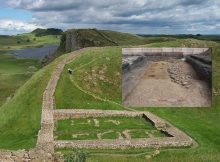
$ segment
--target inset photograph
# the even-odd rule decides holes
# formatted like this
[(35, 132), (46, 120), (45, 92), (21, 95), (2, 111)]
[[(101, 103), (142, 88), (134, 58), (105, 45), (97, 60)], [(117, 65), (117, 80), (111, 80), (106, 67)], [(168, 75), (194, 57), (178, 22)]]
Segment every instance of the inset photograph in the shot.
[(211, 107), (212, 95), (211, 91), (212, 87), (212, 61), (211, 56), (212, 52), (211, 48), (122, 48), (122, 100), (124, 106), (135, 107)]

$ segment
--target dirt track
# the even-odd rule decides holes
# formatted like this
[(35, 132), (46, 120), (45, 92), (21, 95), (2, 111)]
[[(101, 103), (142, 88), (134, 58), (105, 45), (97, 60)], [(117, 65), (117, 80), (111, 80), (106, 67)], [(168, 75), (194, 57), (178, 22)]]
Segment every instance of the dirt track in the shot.
[(180, 107), (178, 106), (196, 107), (211, 106), (211, 95), (210, 89), (207, 84), (203, 81), (199, 79), (194, 70), (189, 64), (183, 61), (177, 60), (170, 61), (164, 61), (152, 62), (146, 67), (143, 66), (144, 70), (144, 75), (141, 77), (136, 85), (128, 85), (134, 88), (126, 96), (123, 102), (124, 105), (129, 106), (136, 107), (145, 106), (161, 106), (161, 107), (165, 106)]

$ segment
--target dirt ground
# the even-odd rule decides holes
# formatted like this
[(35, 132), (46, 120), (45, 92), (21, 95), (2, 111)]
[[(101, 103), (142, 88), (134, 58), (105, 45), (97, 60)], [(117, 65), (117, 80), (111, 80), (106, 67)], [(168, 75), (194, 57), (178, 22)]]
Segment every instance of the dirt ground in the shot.
[[(136, 107), (152, 107), (156, 106), (161, 107), (200, 107), (211, 106), (211, 95), (210, 88), (206, 82), (202, 80), (200, 80), (195, 71), (189, 64), (182, 60), (174, 60), (170, 61), (165, 61), (151, 62), (148, 66), (144, 66), (138, 71), (144, 72), (139, 79), (135, 77), (136, 85), (128, 83), (135, 83), (131, 81), (123, 86), (129, 86), (129, 91), (122, 95), (124, 96), (123, 105), (127, 106)], [(133, 75), (132, 73), (126, 75)], [(123, 93), (126, 91), (124, 90)]]

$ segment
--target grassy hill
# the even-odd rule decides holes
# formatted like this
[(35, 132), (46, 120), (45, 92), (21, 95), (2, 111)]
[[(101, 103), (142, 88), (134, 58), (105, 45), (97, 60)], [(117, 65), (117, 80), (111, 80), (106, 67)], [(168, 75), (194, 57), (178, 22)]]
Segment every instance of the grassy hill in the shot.
[(7, 51), (22, 49), (37, 47), (39, 47), (48, 44), (59, 44), (60, 40), (60, 35), (48, 35), (37, 37), (36, 37), (34, 33), (24, 33), (26, 34), (21, 34), (13, 36), (4, 35), (0, 35), (0, 54), (3, 54), (9, 52)]
[(60, 35), (64, 32), (60, 29), (52, 28), (44, 29), (38, 28), (36, 29), (30, 33), (36, 34), (34, 35), (38, 37), (40, 36), (53, 35)]
[[(120, 47), (105, 47), (86, 51), (74, 61), (65, 67), (58, 84), (56, 91), (56, 104), (57, 108), (81, 108), (80, 105), (84, 108), (127, 109), (120, 106), (121, 96), (120, 88), (121, 84), (120, 80), (121, 76), (121, 58)], [(218, 123), (220, 123), (220, 96), (216, 95), (213, 98), (213, 106), (210, 108), (187, 108), (183, 109), (165, 108), (142, 108), (138, 109), (150, 111), (167, 120), (179, 128), (183, 130), (197, 141), (199, 146), (195, 148), (167, 149), (160, 150), (161, 153), (155, 158), (148, 160), (144, 158), (149, 149), (113, 150), (82, 150), (88, 153), (88, 161), (140, 161), (208, 161), (220, 161), (220, 157), (219, 153), (220, 147), (220, 128)], [(0, 142), (0, 148), (9, 149), (18, 149), (34, 147), (36, 143), (37, 134), (40, 126), (40, 119), (41, 105), (43, 92), (46, 86), (50, 76), (57, 63), (69, 54), (65, 54), (58, 58), (50, 64), (37, 72), (17, 92), (11, 100), (0, 108)], [(143, 46), (152, 47), (213, 47), (213, 89), (219, 89), (220, 73), (220, 55), (220, 44), (212, 41), (202, 41), (194, 39), (179, 39), (164, 42), (152, 43)], [(72, 68), (74, 72), (73, 76), (66, 73), (68, 68)], [(67, 153), (77, 151), (75, 150), (61, 150)], [(106, 61), (106, 65), (102, 64)], [(159, 41), (157, 37), (155, 40)]]

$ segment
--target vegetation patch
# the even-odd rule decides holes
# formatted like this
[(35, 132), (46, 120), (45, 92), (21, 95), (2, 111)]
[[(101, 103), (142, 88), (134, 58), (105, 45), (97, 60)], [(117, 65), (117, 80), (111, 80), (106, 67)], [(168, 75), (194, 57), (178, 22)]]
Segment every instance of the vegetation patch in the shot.
[(75, 156), (79, 157), (80, 154), (83, 155), (85, 161), (95, 162), (100, 161), (110, 161), (136, 162), (144, 162), (153, 160), (151, 159), (157, 150), (158, 149), (148, 148), (137, 148), (139, 149), (133, 148), (129, 148), (131, 149), (58, 149), (55, 151), (63, 153), (64, 155), (64, 160), (66, 160), (66, 161), (70, 159), (70, 157), (75, 157)]
[(35, 73), (22, 87), (17, 90), (12, 99), (1, 107), (0, 108), (0, 149), (26, 149), (35, 147), (38, 133), (40, 126), (41, 111), (42, 103), (42, 99), (43, 93), (50, 78), (51, 74), (59, 61), (61, 61), (67, 55), (63, 55), (63, 56), (55, 60), (54, 62)]
[(85, 118), (61, 120), (57, 121), (56, 130), (54, 135), (57, 140), (82, 140), (91, 139), (89, 140), (98, 139), (119, 139), (142, 138), (162, 137), (166, 136), (166, 135), (156, 129), (151, 123), (140, 117), (100, 117), (96, 118)]
[(17, 89), (23, 85), (40, 67), (40, 63), (36, 60), (30, 59), (18, 59), (16, 58), (12, 55), (2, 55), (4, 54), (0, 55), (0, 92), (4, 92), (5, 93), (0, 93), (0, 108), (6, 101), (10, 101), (13, 97)]

